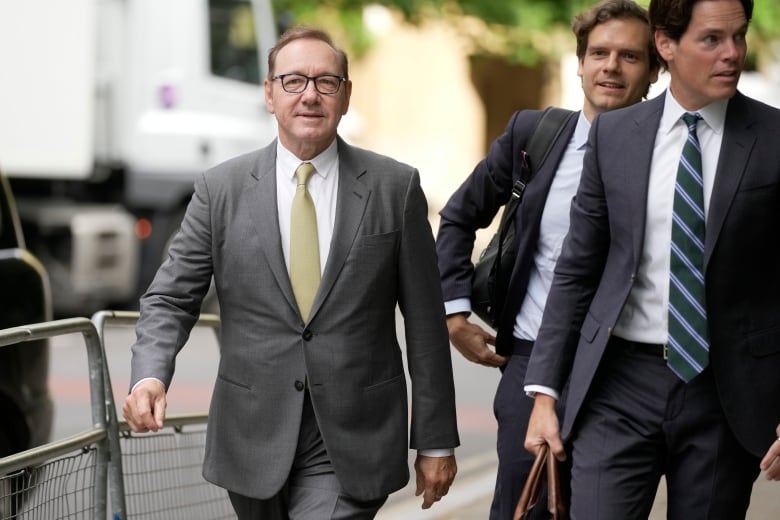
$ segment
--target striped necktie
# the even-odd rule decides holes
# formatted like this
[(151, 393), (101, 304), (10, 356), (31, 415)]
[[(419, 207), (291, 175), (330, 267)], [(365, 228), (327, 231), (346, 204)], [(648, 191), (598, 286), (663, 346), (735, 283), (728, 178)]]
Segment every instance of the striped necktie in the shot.
[(702, 166), (701, 151), (696, 129), (700, 114), (687, 113), (681, 117), (689, 129), (678, 169), (674, 199), (670, 267), (668, 354), (668, 365), (683, 381), (689, 382), (709, 364), (709, 349), (703, 268), (705, 222), (703, 206)]
[(308, 321), (309, 315), (320, 281), (320, 263), (317, 225), (315, 208), (311, 197), (307, 189), (307, 183), (315, 171), (314, 165), (306, 161), (297, 167), (295, 174), (298, 183), (291, 207), (290, 234), (290, 278), (294, 294), (303, 320)]

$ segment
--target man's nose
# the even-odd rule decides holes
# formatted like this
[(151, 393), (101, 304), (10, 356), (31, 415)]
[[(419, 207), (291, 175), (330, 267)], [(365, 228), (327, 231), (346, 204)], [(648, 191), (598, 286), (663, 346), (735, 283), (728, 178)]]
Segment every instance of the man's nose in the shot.
[(605, 62), (604, 67), (605, 70), (615, 70), (619, 69), (619, 57), (617, 53), (610, 53)]
[(305, 97), (309, 97), (313, 96), (315, 97), (319, 96), (319, 92), (317, 91), (314, 79), (309, 79), (304, 89), (300, 94)]

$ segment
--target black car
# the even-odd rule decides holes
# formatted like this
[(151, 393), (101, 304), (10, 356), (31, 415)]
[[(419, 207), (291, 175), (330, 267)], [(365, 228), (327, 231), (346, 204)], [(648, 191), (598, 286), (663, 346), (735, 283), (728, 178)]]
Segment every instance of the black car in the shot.
[[(46, 443), (49, 439), (52, 425), (53, 406), (48, 387), (49, 344), (47, 340), (37, 340), (0, 348), (0, 444), (0, 458)], [(26, 250), (16, 209), (7, 179), (0, 173), (0, 329), (50, 320), (52, 315), (48, 279), (41, 262)]]

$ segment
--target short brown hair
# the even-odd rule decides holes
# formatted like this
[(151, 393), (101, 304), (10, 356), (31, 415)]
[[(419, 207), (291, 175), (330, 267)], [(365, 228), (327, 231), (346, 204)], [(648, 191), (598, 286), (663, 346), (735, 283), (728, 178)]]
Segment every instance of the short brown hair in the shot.
[[(648, 11), (632, 0), (604, 0), (589, 9), (580, 13), (573, 18), (572, 29), (577, 41), (576, 53), (579, 60), (583, 60), (587, 51), (590, 34), (596, 26), (614, 19), (635, 19), (644, 23), (651, 27)], [(658, 70), (660, 66), (660, 61), (654, 45), (652, 30), (649, 30), (650, 36), (648, 40), (648, 60), (651, 71)]]
[[(675, 41), (679, 41), (689, 26), (692, 16), (692, 12), (695, 4), (702, 0), (651, 0), (649, 8), (650, 21), (654, 31), (659, 30)], [(739, 0), (743, 7), (747, 22), (751, 21), (753, 10), (753, 0)]]
[(318, 40), (323, 42), (330, 46), (337, 55), (342, 68), (342, 74), (344, 78), (348, 79), (348, 58), (345, 52), (334, 44), (332, 39), (328, 33), (323, 30), (317, 28), (301, 25), (297, 25), (292, 27), (283, 33), (278, 40), (275, 46), (270, 49), (268, 56), (268, 80), (272, 79), (275, 71), (275, 61), (278, 54), (281, 49), (290, 43), (297, 40), (306, 39)]

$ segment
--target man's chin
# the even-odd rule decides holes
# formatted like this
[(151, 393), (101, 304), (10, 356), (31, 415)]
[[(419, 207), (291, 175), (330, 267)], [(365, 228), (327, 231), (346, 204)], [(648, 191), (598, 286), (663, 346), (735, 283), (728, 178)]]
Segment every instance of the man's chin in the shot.
[(624, 98), (612, 97), (610, 98), (604, 99), (600, 107), (599, 108), (601, 113), (625, 107), (629, 105), (633, 104)]

